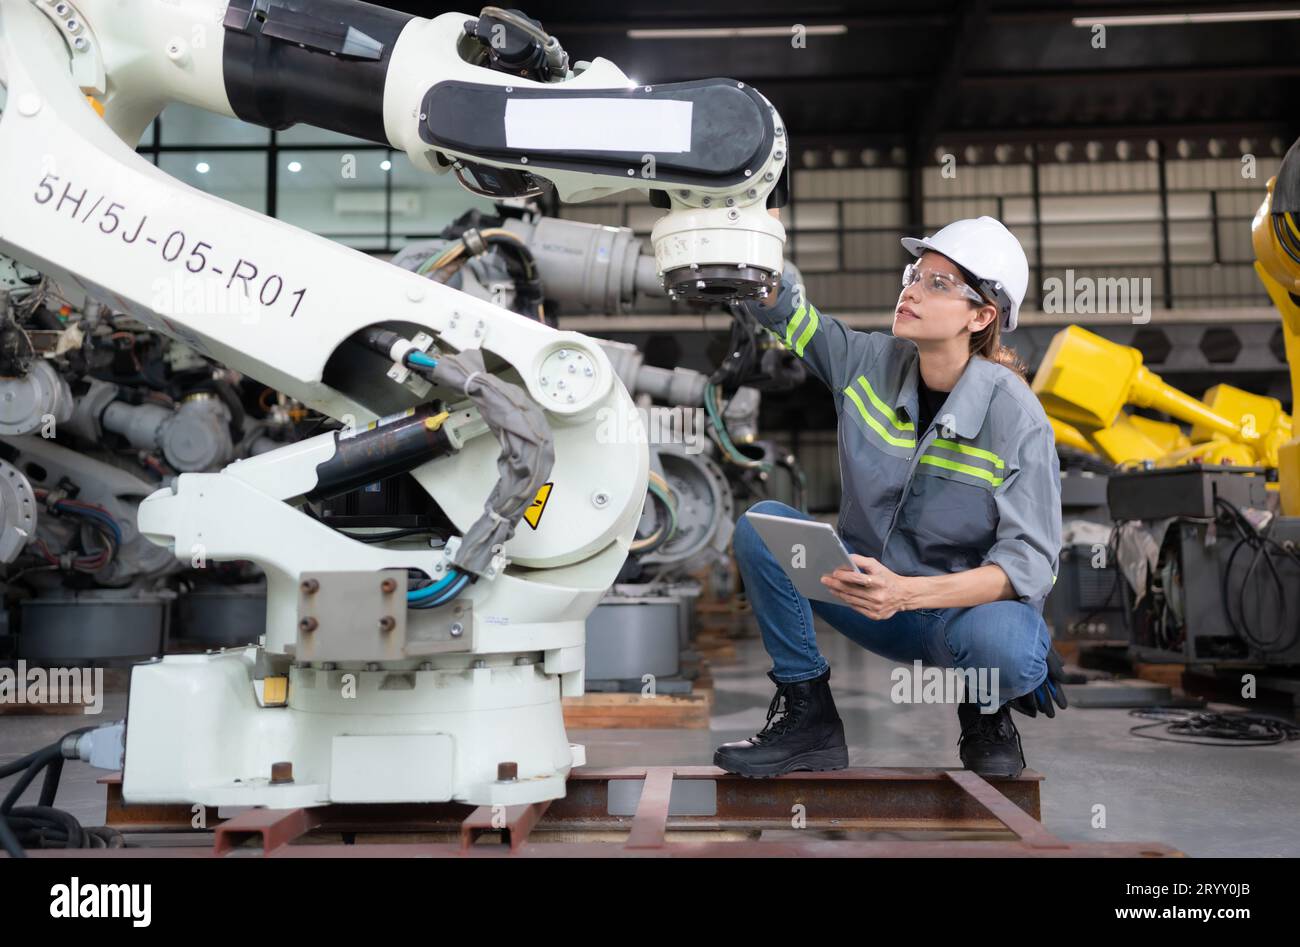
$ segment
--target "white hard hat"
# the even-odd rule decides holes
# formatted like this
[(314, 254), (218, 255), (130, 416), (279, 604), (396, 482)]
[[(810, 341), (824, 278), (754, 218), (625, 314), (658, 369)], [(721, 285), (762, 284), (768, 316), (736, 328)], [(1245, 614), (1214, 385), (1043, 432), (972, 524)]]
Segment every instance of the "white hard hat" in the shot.
[(997, 304), (1001, 318), (1003, 331), (1011, 332), (1016, 327), (1019, 309), (1028, 287), (1029, 271), (1028, 261), (1020, 242), (1000, 221), (988, 216), (972, 219), (962, 219), (949, 224), (927, 239), (903, 238), (901, 242), (904, 248), (918, 258), (928, 249), (945, 256), (977, 278), (979, 284), (977, 288)]

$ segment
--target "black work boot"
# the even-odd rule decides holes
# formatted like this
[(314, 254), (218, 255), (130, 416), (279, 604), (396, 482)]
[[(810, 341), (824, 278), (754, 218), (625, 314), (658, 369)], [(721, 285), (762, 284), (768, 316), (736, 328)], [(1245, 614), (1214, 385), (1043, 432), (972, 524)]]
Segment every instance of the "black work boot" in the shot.
[(841, 719), (836, 710), (828, 683), (830, 674), (829, 669), (817, 678), (795, 683), (780, 683), (768, 671), (768, 676), (778, 687), (769, 707), (766, 726), (752, 739), (723, 744), (715, 751), (714, 764), (725, 771), (745, 776), (775, 776), (794, 771), (817, 771), (845, 769), (849, 762)]
[(1003, 704), (996, 713), (981, 713), (979, 704), (972, 702), (960, 702), (957, 707), (962, 729), (959, 744), (959, 756), (964, 767), (986, 777), (1018, 777), (1026, 765), (1018, 731), (1010, 715), (1010, 704)]

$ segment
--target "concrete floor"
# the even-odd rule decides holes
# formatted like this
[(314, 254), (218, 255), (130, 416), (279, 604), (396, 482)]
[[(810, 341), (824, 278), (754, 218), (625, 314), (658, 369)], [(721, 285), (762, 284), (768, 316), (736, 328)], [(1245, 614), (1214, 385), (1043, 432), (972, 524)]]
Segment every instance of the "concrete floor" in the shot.
[[(1046, 776), (1041, 792), (1043, 823), (1066, 841), (1157, 841), (1194, 856), (1300, 856), (1300, 742), (1267, 747), (1234, 748), (1176, 745), (1130, 736), (1128, 728), (1141, 722), (1122, 710), (1071, 708), (1052, 718), (1015, 716), (1028, 765)], [(818, 645), (832, 666), (831, 685), (846, 730), (851, 766), (959, 766), (957, 742), (960, 731), (954, 706), (893, 703), (889, 697), (892, 663), (858, 647), (817, 619)], [(772, 666), (757, 637), (737, 641), (737, 662), (712, 666), (716, 698), (711, 730), (569, 731), (572, 741), (586, 744), (589, 765), (711, 763), (715, 745), (751, 736), (762, 727), (774, 689), (765, 672)], [(1106, 828), (1092, 829), (1093, 805), (1105, 805)]]
[[(1047, 777), (1042, 789), (1043, 819), (1049, 829), (1065, 840), (1163, 842), (1194, 856), (1300, 856), (1300, 743), (1259, 748), (1223, 748), (1166, 744), (1129, 735), (1135, 721), (1125, 710), (1071, 709), (1052, 719), (1016, 716), (1028, 763)], [(852, 766), (956, 766), (959, 729), (955, 711), (950, 705), (894, 704), (889, 697), (891, 663), (858, 648), (819, 621), (819, 644), (832, 666), (832, 686), (846, 729)], [(571, 730), (570, 740), (586, 745), (589, 765), (660, 764), (709, 764), (716, 744), (750, 736), (762, 726), (773, 689), (764, 672), (771, 666), (758, 639), (738, 640), (736, 661), (712, 666), (717, 695), (711, 730)], [(14, 759), (87, 722), (119, 719), (125, 711), (125, 694), (109, 694), (99, 718), (60, 716), (0, 716), (0, 764)], [(90, 826), (103, 820), (103, 789), (94, 782), (100, 772), (74, 762), (65, 769), (57, 804)], [(1106, 828), (1091, 828), (1094, 805), (1106, 806)]]

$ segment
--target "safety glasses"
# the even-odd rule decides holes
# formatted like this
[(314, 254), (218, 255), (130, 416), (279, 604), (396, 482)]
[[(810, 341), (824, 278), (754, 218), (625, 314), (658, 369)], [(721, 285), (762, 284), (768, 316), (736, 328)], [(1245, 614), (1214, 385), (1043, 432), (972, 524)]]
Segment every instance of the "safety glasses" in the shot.
[(983, 304), (987, 302), (977, 291), (954, 275), (935, 271), (923, 270), (917, 263), (910, 263), (905, 267), (902, 277), (902, 289), (906, 289), (914, 283), (920, 281), (923, 291), (931, 295), (953, 298), (963, 297), (977, 303)]

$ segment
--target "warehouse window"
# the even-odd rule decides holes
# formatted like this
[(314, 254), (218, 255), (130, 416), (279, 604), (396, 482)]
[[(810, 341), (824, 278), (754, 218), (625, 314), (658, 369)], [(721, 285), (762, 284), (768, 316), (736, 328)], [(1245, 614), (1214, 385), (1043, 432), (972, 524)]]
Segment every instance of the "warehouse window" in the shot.
[(262, 154), (247, 152), (214, 152), (200, 149), (192, 152), (164, 152), (158, 155), (157, 162), (161, 170), (183, 182), (220, 198), (262, 213), (266, 213), (266, 161)]
[[(919, 230), (930, 232), (957, 218), (987, 214), (1003, 220), (1023, 244), (1032, 266), (1026, 309), (1042, 308), (1045, 280), (1121, 278), (1149, 280), (1153, 308), (1190, 309), (1270, 305), (1254, 273), (1248, 225), (1280, 160), (1278, 155), (1258, 154), (1254, 177), (1244, 177), (1239, 156), (1180, 157), (1178, 150), (1152, 142), (1124, 160), (1061, 161), (1056, 158), (1097, 151), (1042, 145), (988, 150), (1015, 154), (1014, 162), (957, 163), (951, 175), (934, 162), (919, 170), (919, 187), (914, 188), (904, 153), (861, 151), (878, 157), (862, 167), (831, 166), (815, 148), (800, 154), (793, 172), (791, 202), (783, 211), (789, 258), (801, 268), (810, 293), (825, 307), (847, 313), (891, 311), (898, 292), (898, 271), (907, 258), (898, 240)], [(182, 105), (171, 105), (143, 135), (138, 149), (179, 179), (224, 198), (367, 251), (391, 253), (412, 240), (429, 238), (470, 207), (491, 210), (492, 202), (465, 192), (451, 177), (425, 174), (387, 147), (304, 125), (274, 132)], [(646, 241), (661, 212), (639, 194), (627, 193), (591, 203), (561, 206), (561, 217), (612, 226), (627, 226)], [(879, 166), (878, 154), (889, 154), (893, 166)], [(916, 193), (921, 197), (917, 214), (910, 207)]]
[(300, 124), (282, 131), (273, 131), (179, 104), (172, 104), (144, 131), (137, 149), (167, 173), (200, 190), (364, 251), (393, 253), (408, 242), (435, 236), (449, 223), (471, 207), (491, 211), (492, 203), (465, 191), (453, 178), (416, 171), (406, 156), (383, 145)]
[(298, 150), (283, 148), (277, 152), (278, 195), (276, 216), (304, 229), (359, 249), (384, 250), (387, 243), (388, 185), (391, 163), (386, 151), (328, 150)]

